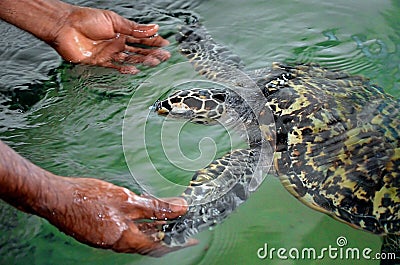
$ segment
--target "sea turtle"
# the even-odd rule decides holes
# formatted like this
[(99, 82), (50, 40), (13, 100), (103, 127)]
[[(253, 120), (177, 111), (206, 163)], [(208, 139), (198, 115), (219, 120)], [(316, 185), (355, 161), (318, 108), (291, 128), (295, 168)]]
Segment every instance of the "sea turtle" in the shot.
[[(274, 63), (271, 69), (248, 74), (257, 86), (245, 84), (249, 81), (237, 73), (244, 68), (240, 59), (214, 40), (200, 24), (183, 26), (177, 37), (181, 53), (187, 57), (199, 73), (207, 78), (239, 88), (234, 90), (217, 88), (196, 88), (178, 91), (154, 104), (157, 113), (186, 118), (198, 123), (209, 123), (226, 115), (232, 110), (237, 113), (249, 132), (249, 148), (234, 151), (213, 162), (207, 167), (196, 172), (189, 186), (182, 196), (192, 205), (186, 215), (164, 226), (163, 240), (166, 245), (183, 245), (190, 236), (221, 221), (241, 203), (258, 185), (257, 181), (252, 187), (251, 177), (257, 169), (257, 162), (264, 157), (262, 143), (270, 143), (274, 149), (273, 166), (284, 187), (299, 200), (310, 207), (357, 228), (384, 236), (383, 251), (400, 252), (400, 103), (364, 77), (350, 75), (344, 72), (325, 69), (316, 65), (287, 65)], [(260, 97), (248, 96), (246, 101), (240, 91), (253, 92)], [(265, 107), (271, 110), (273, 120), (265, 115)]]

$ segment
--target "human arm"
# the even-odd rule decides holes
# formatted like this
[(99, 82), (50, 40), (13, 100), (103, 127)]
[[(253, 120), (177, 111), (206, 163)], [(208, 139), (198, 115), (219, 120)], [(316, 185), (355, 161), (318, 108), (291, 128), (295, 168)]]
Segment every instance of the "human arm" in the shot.
[(32, 34), (50, 45), (67, 61), (115, 68), (121, 72), (134, 74), (139, 71), (132, 65), (121, 65), (125, 62), (132, 63), (143, 63), (147, 65), (154, 66), (167, 59), (171, 56), (167, 51), (156, 49), (144, 49), (130, 46), (126, 43), (138, 43), (148, 46), (160, 47), (167, 45), (168, 41), (159, 36), (152, 37), (157, 34), (158, 26), (153, 24), (142, 25), (126, 19), (111, 11), (76, 6), (56, 0), (0, 0), (0, 18)]
[[(57, 176), (33, 164), (18, 154), (0, 140), (0, 198), (23, 211), (43, 217), (62, 231), (81, 242), (95, 247), (111, 249), (118, 252), (125, 252), (145, 254), (158, 256), (177, 249), (164, 246), (157, 238), (153, 238), (150, 234), (156, 232), (157, 222), (149, 222), (145, 227), (134, 222), (138, 220), (149, 219), (163, 220), (167, 218), (175, 218), (186, 213), (187, 207), (183, 199), (173, 198), (161, 200), (137, 195), (125, 188), (119, 187), (107, 182), (96, 179), (84, 178), (72, 178)], [(145, 229), (150, 231), (151, 233), (145, 233)]]

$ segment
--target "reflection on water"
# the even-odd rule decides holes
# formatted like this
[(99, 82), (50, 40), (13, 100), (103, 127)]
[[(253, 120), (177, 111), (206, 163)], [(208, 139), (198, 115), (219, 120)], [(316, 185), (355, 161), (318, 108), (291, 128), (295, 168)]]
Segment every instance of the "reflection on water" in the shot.
[[(31, 36), (0, 21), (0, 59), (3, 66), (0, 70), (0, 131), (2, 139), (37, 164), (60, 175), (89, 176), (107, 180), (140, 192), (131, 176), (122, 151), (122, 123), (130, 97), (145, 80), (160, 69), (185, 60), (176, 51), (174, 36), (177, 27), (184, 20), (199, 17), (217, 41), (225, 44), (242, 58), (250, 70), (267, 67), (274, 61), (316, 62), (328, 67), (341, 69), (367, 76), (394, 96), (399, 97), (400, 62), (400, 30), (398, 22), (399, 1), (363, 1), (357, 4), (346, 1), (258, 1), (200, 1), (194, 2), (161, 0), (157, 1), (76, 1), (71, 2), (86, 6), (110, 9), (139, 22), (155, 22), (161, 25), (161, 34), (167, 37), (172, 44), (167, 48), (173, 55), (169, 61), (155, 68), (142, 67), (142, 72), (136, 76), (121, 75), (113, 70), (86, 66), (60, 65), (60, 59), (53, 50)], [(118, 254), (85, 246), (62, 234), (42, 219), (21, 213), (4, 204), (0, 204), (0, 264), (24, 264), (28, 262), (39, 264), (144, 264), (215, 264), (228, 263), (245, 264), (320, 264), (313, 260), (259, 260), (255, 252), (266, 243), (276, 247), (308, 247), (322, 248), (335, 244), (337, 236), (346, 236), (351, 247), (369, 247), (376, 251), (380, 248), (380, 238), (358, 231), (307, 208), (290, 196), (275, 178), (269, 177), (258, 191), (223, 224), (199, 235), (200, 245), (157, 259), (135, 255)], [(170, 179), (190, 179), (191, 175), (169, 167), (168, 161), (163, 161), (161, 148), (153, 143), (151, 152)], [(139, 148), (134, 163), (136, 170), (144, 175), (153, 171)], [(223, 131), (210, 128), (190, 131), (194, 138), (201, 138), (205, 133), (224, 140)], [(146, 120), (141, 116), (148, 108), (148, 99), (143, 99), (143, 106), (138, 106), (137, 127)], [(340, 264), (378, 264), (374, 260), (341, 260)], [(189, 135), (179, 143), (187, 149), (197, 150), (197, 143), (193, 144)], [(156, 87), (149, 87), (149, 97), (156, 98), (162, 94)], [(157, 115), (150, 117), (153, 126), (161, 123)], [(131, 137), (131, 146), (140, 146), (139, 138)], [(336, 264), (335, 260), (324, 260), (324, 264)]]

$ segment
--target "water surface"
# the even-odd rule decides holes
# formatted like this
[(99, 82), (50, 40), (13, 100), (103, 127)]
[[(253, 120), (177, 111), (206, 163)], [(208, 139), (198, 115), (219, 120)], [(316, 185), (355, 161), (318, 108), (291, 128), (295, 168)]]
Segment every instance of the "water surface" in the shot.
[[(27, 34), (1, 21), (0, 30), (3, 36), (0, 47), (0, 59), (3, 65), (0, 71), (0, 135), (3, 140), (33, 162), (59, 175), (96, 177), (127, 187), (136, 192), (141, 192), (129, 169), (138, 176), (154, 176), (156, 172), (171, 182), (185, 184), (193, 174), (168, 160), (168, 154), (181, 151), (187, 157), (193, 160), (200, 156), (199, 142), (206, 135), (218, 145), (207, 140), (201, 144), (205, 154), (220, 156), (231, 148), (230, 138), (222, 127), (184, 125), (179, 137), (180, 149), (170, 144), (167, 151), (163, 150), (160, 128), (164, 126), (164, 119), (148, 112), (152, 102), (170, 89), (176, 78), (195, 75), (188, 70), (157, 79), (156, 72), (186, 61), (176, 51), (176, 45), (173, 35), (185, 14), (196, 15), (218, 42), (223, 43), (241, 57), (249, 70), (267, 67), (274, 61), (295, 62), (315, 62), (327, 67), (364, 75), (383, 87), (386, 92), (399, 98), (400, 60), (400, 31), (399, 20), (400, 6), (398, 1), (317, 1), (313, 0), (301, 1), (216, 1), (183, 2), (158, 1), (69, 1), (81, 5), (114, 10), (128, 18), (143, 22), (158, 22), (161, 26), (161, 33), (172, 42), (167, 48), (173, 55), (170, 60), (155, 68), (142, 67), (142, 72), (136, 76), (122, 75), (111, 69), (63, 64), (54, 50)], [(269, 176), (257, 192), (224, 223), (199, 235), (200, 245), (158, 259), (136, 255), (114, 253), (85, 246), (66, 236), (42, 219), (21, 213), (3, 203), (0, 207), (0, 264), (161, 264), (226, 264), (379, 264), (373, 260), (282, 260), (277, 258), (262, 260), (257, 257), (257, 250), (267, 243), (269, 247), (321, 249), (330, 245), (336, 247), (336, 239), (341, 236), (346, 237), (349, 247), (371, 248), (375, 254), (380, 248), (380, 237), (355, 230), (303, 205), (286, 192), (275, 177)], [(124, 114), (133, 95), (142, 99), (134, 101), (133, 111), (129, 117), (130, 127), (127, 148), (136, 155), (125, 161), (122, 143)], [(166, 188), (163, 181), (153, 178), (151, 185), (153, 191), (167, 194), (176, 192)], [(163, 128), (164, 136), (174, 135), (174, 125)]]

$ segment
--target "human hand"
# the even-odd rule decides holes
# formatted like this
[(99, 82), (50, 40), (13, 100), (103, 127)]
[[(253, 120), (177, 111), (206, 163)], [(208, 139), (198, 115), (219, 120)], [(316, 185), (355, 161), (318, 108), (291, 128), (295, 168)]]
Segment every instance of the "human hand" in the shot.
[(134, 65), (123, 65), (123, 63), (130, 63), (135, 64), (140, 63), (150, 66), (155, 66), (164, 61), (170, 58), (169, 52), (159, 49), (148, 49), (135, 47), (127, 45), (127, 43), (133, 43), (156, 47), (161, 47), (169, 44), (168, 41), (157, 35), (158, 25), (151, 24), (147, 25), (138, 24), (122, 17), (111, 11), (83, 7), (71, 6), (71, 11), (67, 17), (62, 20), (61, 25), (46, 41), (67, 61), (114, 68), (118, 70), (122, 73), (136, 74), (140, 71)]
[[(47, 206), (41, 215), (65, 233), (72, 236), (81, 242), (95, 247), (111, 249), (117, 252), (124, 252), (146, 254), (154, 256), (161, 256), (167, 253), (182, 248), (178, 247), (173, 248), (165, 245), (154, 234), (165, 219), (172, 219), (184, 214), (187, 209), (186, 202), (180, 198), (172, 198), (161, 200), (135, 194), (129, 190), (98, 179), (82, 178), (66, 178), (62, 177), (53, 186), (57, 189), (57, 193), (50, 193), (47, 199)], [(185, 247), (196, 244), (195, 240), (188, 243)], [(146, 219), (153, 222), (140, 222)]]

